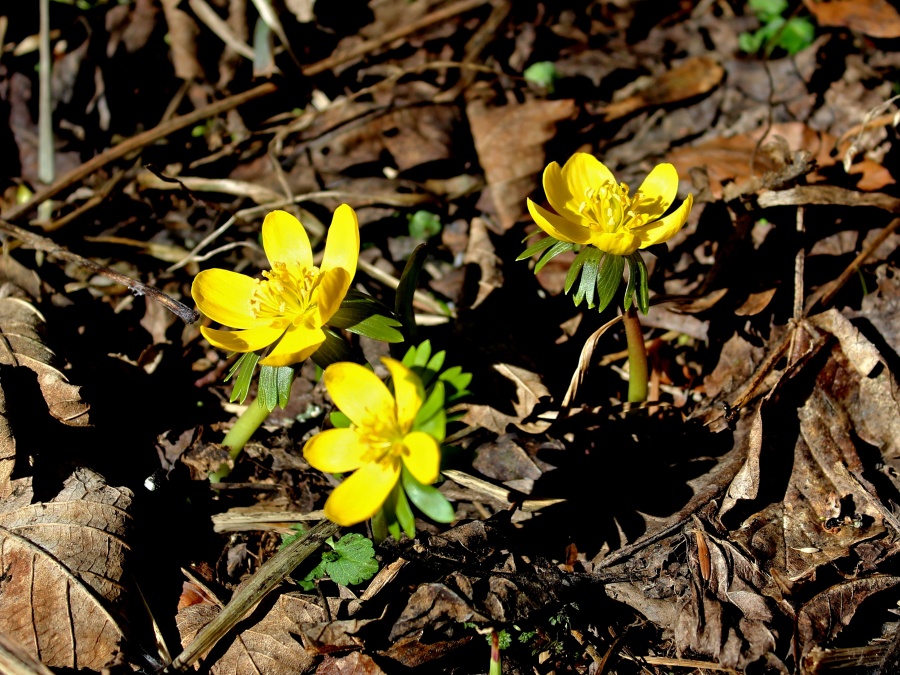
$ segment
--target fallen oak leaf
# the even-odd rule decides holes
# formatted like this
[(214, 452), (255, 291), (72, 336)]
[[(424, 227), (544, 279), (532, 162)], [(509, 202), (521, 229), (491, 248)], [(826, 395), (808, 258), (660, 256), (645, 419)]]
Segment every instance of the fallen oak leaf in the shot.
[(628, 115), (647, 107), (656, 107), (696, 97), (708, 92), (720, 84), (725, 72), (722, 66), (709, 56), (698, 56), (687, 59), (677, 66), (663, 73), (659, 77), (648, 78), (639, 85), (638, 91), (624, 99), (610, 103), (601, 110), (608, 122)]
[(466, 110), (477, 154), (488, 184), (479, 203), (489, 197), (492, 203), (492, 209), (486, 205), (481, 210), (495, 213), (499, 221), (499, 234), (508, 230), (524, 215), (526, 199), (537, 186), (537, 178), (546, 165), (543, 145), (555, 136), (557, 122), (573, 117), (576, 112), (575, 102), (569, 99), (555, 101), (533, 100), (521, 104), (489, 108), (482, 99), (468, 103)]
[(128, 489), (109, 487), (101, 476), (85, 468), (78, 468), (65, 480), (59, 493), (49, 501), (36, 502), (31, 477), (12, 480), (12, 493), (0, 505), (0, 607), (0, 630), (50, 667), (102, 669), (117, 661), (126, 636), (117, 616), (126, 601), (127, 587), (123, 582), (132, 495)]
[(493, 366), (499, 373), (513, 382), (516, 387), (516, 400), (512, 402), (516, 415), (509, 415), (487, 405), (469, 405), (462, 421), (473, 426), (479, 426), (499, 434), (505, 433), (508, 425), (513, 424), (526, 433), (533, 434), (543, 433), (551, 424), (553, 420), (540, 418), (530, 422), (523, 421), (531, 415), (535, 407), (542, 398), (549, 397), (550, 393), (537, 374), (519, 367), (501, 363)]

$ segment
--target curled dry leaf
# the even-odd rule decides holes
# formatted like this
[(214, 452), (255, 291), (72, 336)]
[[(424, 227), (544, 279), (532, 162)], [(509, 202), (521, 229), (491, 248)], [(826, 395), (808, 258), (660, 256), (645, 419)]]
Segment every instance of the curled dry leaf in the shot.
[[(734, 182), (733, 191), (740, 195), (766, 187), (764, 177), (767, 172), (778, 172), (790, 163), (789, 152), (797, 150), (809, 151), (819, 170), (835, 165), (840, 159), (831, 155), (837, 139), (829, 134), (816, 131), (799, 122), (774, 123), (760, 144), (759, 139), (764, 129), (725, 138), (716, 138), (691, 147), (682, 147), (669, 154), (668, 159), (676, 168), (682, 181), (692, 182), (690, 170), (697, 167), (707, 167), (710, 191), (717, 200), (723, 197), (723, 183)], [(895, 182), (886, 168), (871, 160), (864, 160), (851, 167), (851, 174), (860, 174), (857, 189), (868, 191), (877, 190)], [(809, 180), (821, 179), (818, 173), (812, 173)]]
[(118, 617), (126, 599), (126, 588), (123, 579), (132, 494), (127, 489), (108, 486), (99, 474), (83, 468), (77, 470), (65, 480), (59, 493), (48, 501), (36, 501), (30, 477), (13, 481), (11, 495), (0, 504), (0, 611), (0, 632), (9, 636), (48, 666), (100, 670), (117, 660), (125, 636)]
[(522, 104), (491, 108), (487, 107), (482, 99), (468, 103), (466, 110), (479, 161), (484, 170), (488, 186), (484, 193), (493, 201), (493, 208), (482, 209), (497, 214), (501, 232), (509, 229), (524, 215), (526, 199), (539, 183), (538, 177), (545, 168), (544, 144), (554, 136), (557, 122), (574, 116), (576, 109), (574, 100), (532, 100)]
[(89, 405), (80, 400), (79, 387), (70, 384), (64, 374), (55, 366), (56, 356), (44, 343), (42, 333), (45, 320), (39, 311), (25, 298), (23, 292), (16, 295), (8, 294), (0, 299), (0, 337), (0, 364), (25, 367), (34, 371), (51, 415), (63, 423), (73, 426), (87, 426)]
[(886, 0), (832, 0), (828, 2), (822, 2), (815, 0), (803, 0), (805, 6), (815, 17), (819, 25), (825, 27), (841, 27), (877, 38), (893, 38), (900, 37), (900, 14), (895, 7)]
[(709, 92), (721, 82), (725, 72), (722, 66), (712, 58), (707, 56), (690, 57), (677, 66), (654, 78), (647, 78), (639, 87), (638, 91), (622, 100), (616, 101), (605, 107), (604, 112), (607, 121), (615, 120), (647, 107), (654, 107), (689, 99)]
[(821, 646), (827, 641), (832, 640), (849, 624), (862, 602), (882, 591), (895, 587), (900, 581), (900, 576), (877, 576), (872, 578), (856, 579), (837, 584), (816, 595), (799, 610), (797, 617), (797, 634), (800, 644), (800, 654), (805, 657), (814, 646)]
[(470, 224), (469, 239), (463, 262), (477, 265), (480, 271), (477, 295), (469, 308), (474, 309), (484, 301), (492, 291), (503, 286), (503, 275), (500, 269), (501, 260), (496, 254), (483, 219), (475, 217)]
[(515, 384), (517, 397), (513, 404), (516, 415), (509, 415), (487, 405), (470, 405), (463, 419), (466, 424), (483, 427), (498, 434), (504, 434), (509, 424), (513, 424), (527, 433), (535, 434), (544, 432), (550, 425), (550, 420), (540, 419), (526, 423), (522, 421), (530, 415), (541, 398), (549, 397), (550, 393), (537, 374), (523, 368), (501, 363), (494, 366), (496, 370)]

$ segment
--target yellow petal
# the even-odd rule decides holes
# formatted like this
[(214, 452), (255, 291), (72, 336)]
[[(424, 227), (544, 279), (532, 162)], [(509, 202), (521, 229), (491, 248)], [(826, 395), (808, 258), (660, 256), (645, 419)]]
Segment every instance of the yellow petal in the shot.
[(342, 204), (335, 211), (331, 225), (328, 231), (321, 267), (322, 271), (338, 268), (345, 270), (351, 280), (355, 274), (359, 255), (360, 241), (358, 221), (355, 211), (348, 205)]
[(193, 280), (191, 294), (200, 312), (218, 323), (235, 328), (244, 329), (267, 325), (270, 321), (266, 319), (257, 319), (250, 302), (258, 281), (248, 276), (231, 271), (215, 268), (202, 271)]
[(355, 423), (360, 424), (368, 420), (380, 419), (389, 424), (396, 421), (395, 402), (387, 387), (375, 373), (360, 365), (348, 362), (338, 362), (327, 367), (323, 376), (325, 386), (335, 405)]
[(231, 331), (212, 329), (205, 327), (200, 328), (202, 335), (214, 346), (224, 350), (236, 352), (247, 352), (259, 350), (275, 342), (283, 332), (283, 328), (268, 326), (262, 326), (245, 330)]
[(320, 471), (331, 473), (341, 473), (358, 469), (363, 463), (362, 458), (368, 447), (360, 442), (359, 436), (354, 430), (346, 428), (336, 428), (327, 430), (315, 435), (307, 441), (303, 449), (303, 455), (312, 467)]
[(284, 211), (276, 210), (269, 213), (265, 218), (262, 229), (262, 237), (264, 250), (272, 268), (277, 263), (297, 264), (304, 269), (311, 267), (313, 263), (310, 243), (304, 228), (296, 217)]
[(325, 504), (325, 515), (334, 522), (342, 526), (350, 526), (372, 517), (381, 507), (399, 478), (399, 462), (366, 463), (336, 488)]
[(312, 329), (304, 325), (298, 325), (289, 327), (280, 341), (271, 352), (263, 359), (259, 363), (266, 366), (287, 366), (302, 362), (310, 356), (325, 340), (325, 335), (321, 328)]
[(583, 189), (579, 194), (573, 194), (569, 185), (563, 176), (559, 165), (555, 162), (551, 162), (544, 170), (542, 183), (549, 203), (560, 216), (580, 226), (586, 227), (590, 226), (590, 220), (583, 214), (580, 207), (585, 198)]
[(417, 414), (423, 403), (425, 393), (421, 379), (415, 373), (398, 361), (390, 358), (382, 358), (382, 361), (388, 369), (392, 378), (396, 401), (397, 417), (401, 430), (405, 432), (411, 428)]
[(313, 292), (311, 302), (317, 307), (312, 321), (319, 327), (325, 324), (339, 308), (349, 288), (351, 281), (351, 276), (343, 268), (334, 268), (323, 270), (320, 274), (321, 281)]
[(585, 153), (575, 153), (561, 169), (553, 162), (545, 169), (543, 184), (550, 204), (563, 217), (586, 226), (590, 225), (592, 209), (584, 211), (581, 207), (586, 200), (589, 193), (595, 192), (606, 183), (615, 183), (615, 179), (611, 171), (592, 155)]
[(403, 462), (412, 475), (422, 484), (429, 485), (435, 482), (438, 477), (440, 462), (440, 446), (436, 439), (424, 432), (417, 431), (409, 434), (404, 438), (403, 442), (407, 450), (403, 456)]
[(588, 242), (591, 237), (591, 230), (581, 225), (571, 222), (560, 216), (552, 213), (528, 199), (527, 204), (529, 212), (537, 225), (545, 232), (558, 240), (571, 243), (583, 244)]
[(640, 240), (638, 237), (626, 230), (622, 229), (612, 233), (594, 233), (590, 243), (602, 251), (621, 256), (629, 255), (639, 248)]
[(640, 239), (640, 248), (645, 248), (652, 245), (664, 242), (671, 238), (683, 227), (691, 211), (693, 200), (692, 194), (689, 194), (680, 207), (674, 212), (662, 219), (631, 231)]
[(677, 195), (678, 183), (678, 173), (672, 164), (664, 163), (656, 166), (647, 177), (635, 193), (632, 208), (637, 214), (646, 214), (650, 220), (655, 220), (661, 217), (669, 208)]

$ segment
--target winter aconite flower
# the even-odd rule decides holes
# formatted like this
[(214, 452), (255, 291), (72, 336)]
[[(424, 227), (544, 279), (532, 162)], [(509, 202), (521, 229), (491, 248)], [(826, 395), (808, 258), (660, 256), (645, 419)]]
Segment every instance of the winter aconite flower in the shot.
[(609, 169), (591, 154), (575, 153), (562, 168), (555, 162), (548, 164), (543, 175), (543, 186), (549, 203), (557, 213), (553, 213), (528, 200), (529, 212), (539, 227), (556, 240), (579, 245), (591, 245), (604, 252), (620, 256), (628, 256), (637, 250), (666, 241), (679, 231), (686, 221), (692, 207), (693, 197), (689, 194), (681, 206), (668, 216), (662, 217), (672, 204), (677, 194), (678, 176), (674, 166), (666, 163), (656, 166), (632, 196), (626, 184), (617, 182)]
[(367, 520), (378, 512), (400, 479), (402, 465), (421, 484), (430, 486), (439, 476), (440, 448), (438, 440), (427, 432), (414, 430), (414, 424), (425, 399), (424, 387), (418, 375), (398, 361), (384, 357), (384, 362), (392, 377), (394, 393), (371, 371), (361, 365), (345, 362), (332, 364), (324, 372), (323, 381), (334, 403), (350, 420), (350, 427), (326, 430), (311, 438), (304, 447), (304, 456), (315, 469), (331, 473), (354, 472), (335, 489), (325, 504), (325, 513), (328, 518), (344, 527)]
[(301, 223), (289, 213), (277, 210), (268, 214), (262, 226), (262, 242), (272, 270), (263, 272), (263, 280), (223, 269), (212, 269), (199, 272), (192, 285), (191, 294), (200, 312), (221, 324), (238, 329), (231, 331), (201, 327), (202, 335), (215, 347), (235, 352), (250, 352), (272, 347), (259, 364), (267, 366), (288, 366), (307, 359), (326, 339), (323, 327), (340, 307), (356, 271), (360, 243), (356, 213), (347, 205), (341, 205), (335, 212), (327, 237), (322, 264), (316, 268), (308, 237)]

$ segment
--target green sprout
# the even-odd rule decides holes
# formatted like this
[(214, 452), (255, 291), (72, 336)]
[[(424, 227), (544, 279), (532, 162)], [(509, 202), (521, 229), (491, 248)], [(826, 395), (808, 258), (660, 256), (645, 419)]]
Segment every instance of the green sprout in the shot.
[(742, 51), (751, 54), (759, 53), (764, 46), (766, 57), (776, 48), (781, 48), (791, 55), (798, 53), (810, 45), (814, 39), (815, 29), (809, 18), (792, 16), (787, 18), (784, 15), (789, 6), (787, 0), (749, 0), (748, 4), (763, 26), (753, 33), (742, 33), (739, 37), (739, 46)]

